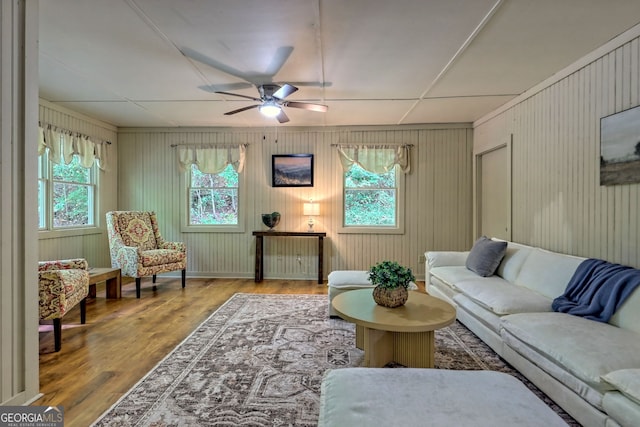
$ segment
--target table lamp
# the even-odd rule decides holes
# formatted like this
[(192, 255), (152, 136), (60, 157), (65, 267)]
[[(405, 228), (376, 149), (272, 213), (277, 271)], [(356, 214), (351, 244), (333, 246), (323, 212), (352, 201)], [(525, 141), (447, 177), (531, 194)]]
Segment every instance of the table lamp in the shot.
[(314, 222), (313, 217), (318, 216), (320, 212), (318, 203), (313, 203), (313, 199), (308, 202), (303, 204), (303, 215), (309, 216), (308, 224), (309, 226), (308, 232), (313, 232), (313, 228)]

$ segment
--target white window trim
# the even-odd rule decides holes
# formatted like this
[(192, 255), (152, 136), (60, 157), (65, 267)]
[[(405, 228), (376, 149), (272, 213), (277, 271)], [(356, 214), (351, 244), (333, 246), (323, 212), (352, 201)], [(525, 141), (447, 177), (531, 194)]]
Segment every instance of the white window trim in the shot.
[(340, 167), (340, 177), (342, 189), (340, 200), (340, 209), (339, 211), (340, 217), (337, 222), (341, 226), (337, 229), (338, 234), (387, 234), (400, 235), (405, 234), (405, 192), (406, 184), (405, 174), (399, 168), (395, 168), (396, 172), (397, 197), (396, 204), (396, 216), (397, 222), (396, 226), (344, 226), (345, 201), (344, 172)]
[(44, 206), (45, 212), (45, 228), (41, 229), (38, 223), (38, 236), (39, 240), (54, 239), (64, 237), (69, 237), (100, 234), (105, 233), (100, 227), (101, 224), (99, 215), (100, 209), (100, 175), (98, 172), (98, 166), (94, 163), (90, 169), (93, 190), (93, 225), (87, 225), (67, 227), (53, 227), (53, 213), (52, 209), (53, 191), (52, 166), (47, 153), (43, 155), (43, 167), (46, 169), (43, 180), (45, 184)]
[(198, 225), (189, 225), (189, 199), (188, 190), (190, 183), (190, 172), (180, 173), (180, 205), (181, 231), (184, 233), (244, 233), (246, 228), (245, 226), (246, 220), (246, 190), (244, 186), (244, 172), (238, 172), (238, 190), (239, 194), (238, 207), (239, 212), (238, 217), (238, 224), (234, 225), (222, 224)]

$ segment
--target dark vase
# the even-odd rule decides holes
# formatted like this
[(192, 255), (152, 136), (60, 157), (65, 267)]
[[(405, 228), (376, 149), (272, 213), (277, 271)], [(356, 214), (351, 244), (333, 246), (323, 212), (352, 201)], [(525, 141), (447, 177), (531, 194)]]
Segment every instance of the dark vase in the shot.
[(277, 212), (272, 212), (274, 213), (266, 214), (262, 214), (262, 220), (263, 224), (269, 227), (269, 231), (272, 231), (275, 226), (280, 222), (281, 215)]

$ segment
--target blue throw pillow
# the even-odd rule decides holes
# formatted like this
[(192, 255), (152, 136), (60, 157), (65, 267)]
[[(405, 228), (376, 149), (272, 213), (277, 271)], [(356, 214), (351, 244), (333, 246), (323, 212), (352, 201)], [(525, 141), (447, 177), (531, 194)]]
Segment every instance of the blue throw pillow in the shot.
[(481, 276), (486, 277), (493, 275), (498, 267), (505, 254), (507, 246), (507, 241), (494, 241), (482, 235), (474, 244), (466, 260), (466, 268)]

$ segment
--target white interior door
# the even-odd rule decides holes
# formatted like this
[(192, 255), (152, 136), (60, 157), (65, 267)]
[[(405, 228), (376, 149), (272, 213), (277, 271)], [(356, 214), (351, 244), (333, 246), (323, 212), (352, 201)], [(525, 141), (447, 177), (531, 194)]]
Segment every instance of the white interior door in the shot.
[(479, 217), (477, 222), (479, 235), (485, 235), (489, 237), (496, 237), (507, 240), (511, 240), (511, 179), (510, 156), (510, 144), (506, 144), (489, 151), (478, 154), (476, 158), (477, 162), (478, 184), (477, 210)]

